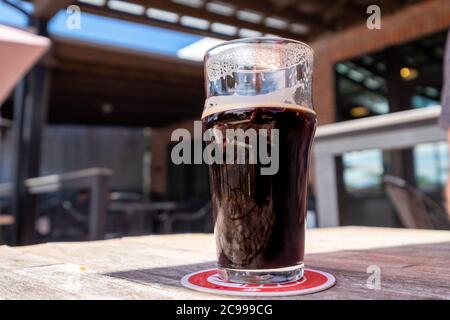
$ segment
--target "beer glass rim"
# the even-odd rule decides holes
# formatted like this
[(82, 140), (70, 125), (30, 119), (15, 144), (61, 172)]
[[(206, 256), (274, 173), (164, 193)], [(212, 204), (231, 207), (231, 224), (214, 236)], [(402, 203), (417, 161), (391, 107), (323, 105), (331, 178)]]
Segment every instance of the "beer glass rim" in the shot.
[(227, 41), (216, 45), (212, 47), (206, 51), (204, 57), (204, 62), (213, 55), (218, 54), (222, 51), (232, 48), (234, 46), (249, 44), (282, 44), (280, 45), (294, 44), (300, 46), (304, 48), (308, 51), (310, 55), (314, 55), (314, 51), (312, 47), (304, 42), (292, 39), (287, 38), (275, 37), (253, 37), (249, 38), (244, 38)]

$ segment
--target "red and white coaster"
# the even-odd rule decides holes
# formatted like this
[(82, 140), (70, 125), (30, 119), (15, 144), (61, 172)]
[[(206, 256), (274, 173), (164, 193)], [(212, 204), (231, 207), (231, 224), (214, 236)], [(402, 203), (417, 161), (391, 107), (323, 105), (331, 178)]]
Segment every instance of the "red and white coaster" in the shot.
[(220, 278), (217, 269), (209, 269), (185, 275), (181, 280), (181, 284), (186, 287), (198, 291), (225, 295), (244, 296), (261, 296), (265, 297), (278, 296), (288, 296), (309, 294), (321, 291), (332, 287), (336, 282), (335, 277), (328, 273), (316, 270), (308, 269), (304, 269), (304, 277), (300, 280), (293, 282), (278, 284), (241, 284), (225, 281)]

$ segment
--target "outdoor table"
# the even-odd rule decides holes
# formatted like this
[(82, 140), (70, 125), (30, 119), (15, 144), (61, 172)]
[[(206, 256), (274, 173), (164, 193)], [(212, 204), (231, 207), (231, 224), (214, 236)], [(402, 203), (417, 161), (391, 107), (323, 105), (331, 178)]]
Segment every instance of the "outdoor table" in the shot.
[[(188, 273), (214, 267), (215, 255), (214, 240), (212, 234), (179, 234), (175, 235), (156, 235), (87, 242), (50, 243), (21, 247), (0, 246), (0, 299), (218, 299), (237, 298), (197, 292), (180, 286), (180, 278)], [(285, 297), (287, 299), (450, 299), (450, 231), (444, 231), (358, 227), (340, 227), (307, 230), (306, 266), (331, 273), (337, 277), (337, 285), (323, 292), (303, 296)], [(380, 289), (369, 289), (367, 285), (371, 273), (367, 272), (370, 265), (369, 272), (377, 268), (381, 271)]]

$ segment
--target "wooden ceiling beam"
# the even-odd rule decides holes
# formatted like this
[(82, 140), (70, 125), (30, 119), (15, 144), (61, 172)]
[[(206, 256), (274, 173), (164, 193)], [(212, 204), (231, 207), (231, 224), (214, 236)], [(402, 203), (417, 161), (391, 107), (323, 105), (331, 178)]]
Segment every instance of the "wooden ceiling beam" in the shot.
[(93, 14), (118, 19), (139, 23), (172, 30), (194, 34), (202, 36), (214, 37), (226, 40), (230, 40), (234, 38), (229, 36), (213, 33), (210, 31), (184, 27), (178, 24), (170, 23), (148, 18), (145, 16), (139, 16), (116, 11), (110, 10), (106, 8), (85, 4), (80, 4), (82, 11)]
[(33, 15), (36, 17), (41, 18), (47, 20), (51, 19), (59, 10), (63, 9), (76, 2), (75, 0), (35, 0), (33, 1), (34, 5), (34, 10)]
[(204, 105), (186, 101), (181, 107), (178, 102), (168, 101), (165, 99), (152, 98), (144, 99), (134, 99), (130, 100), (125, 97), (111, 101), (109, 96), (105, 96), (87, 93), (81, 97), (78, 92), (54, 92), (50, 97), (50, 105), (54, 107), (54, 110), (60, 110), (70, 113), (68, 109), (74, 109), (78, 113), (109, 114), (104, 112), (101, 107), (105, 103), (111, 103), (112, 107), (111, 113), (121, 112), (136, 116), (137, 113), (144, 113), (156, 116), (159, 115), (184, 116), (200, 117)]
[(136, 51), (129, 49), (97, 44), (88, 43), (58, 38), (54, 38), (53, 53), (53, 66), (58, 66), (58, 64), (64, 64), (65, 61), (72, 61), (81, 64), (95, 64), (105, 66), (111, 65), (115, 68), (126, 68), (132, 70), (140, 70), (143, 72), (159, 72), (164, 73), (170, 76), (173, 74), (189, 76), (203, 76), (203, 65), (200, 63), (183, 60), (173, 57), (165, 56), (152, 53)]
[[(199, 9), (166, 1), (157, 0), (153, 1), (141, 0), (133, 0), (132, 2), (142, 5), (146, 8), (154, 8), (174, 12), (182, 16), (189, 16), (202, 19), (206, 19), (212, 23), (215, 22), (234, 26), (238, 28), (244, 28), (258, 31), (264, 34), (275, 34), (283, 37), (292, 38), (300, 40), (305, 40), (304, 36), (287, 31), (269, 27), (262, 24), (257, 24), (240, 20), (234, 17), (229, 17), (213, 13), (203, 9)], [(238, 36), (232, 37), (213, 32), (210, 29), (206, 30), (200, 30), (179, 24), (181, 23), (167, 23), (149, 18), (145, 15), (136, 15), (112, 10), (106, 7), (93, 6), (88, 4), (80, 3), (80, 6), (83, 11), (115, 18), (133, 21), (135, 22), (167, 28), (171, 29), (213, 37), (226, 39), (237, 38)]]
[(404, 7), (406, 3), (402, 0), (353, 0), (349, 3), (349, 7), (356, 9), (363, 10), (365, 13), (365, 9), (370, 5), (378, 5), (383, 13), (386, 14), (390, 14)]
[[(68, 103), (65, 99), (59, 97), (50, 99), (50, 114), (56, 113), (78, 116), (84, 114), (102, 116), (106, 118), (111, 117), (124, 117), (135, 118), (161, 116), (176, 118), (183, 118), (200, 119), (201, 117), (203, 106), (199, 108), (186, 104), (181, 108), (176, 104), (156, 99), (149, 100), (144, 103), (142, 102), (130, 102), (116, 101), (111, 103), (111, 108), (107, 112), (102, 108), (103, 102), (101, 101), (86, 100), (82, 99), (76, 100), (72, 103)], [(80, 108), (81, 104), (85, 108)], [(108, 100), (104, 100), (105, 102), (109, 102)]]
[(144, 83), (160, 82), (169, 85), (181, 85), (185, 88), (191, 88), (203, 83), (203, 75), (199, 73), (195, 75), (189, 76), (181, 75), (177, 73), (165, 73), (158, 71), (152, 71), (112, 66), (108, 66), (97, 64), (81, 64), (74, 61), (61, 61), (52, 69), (54, 74), (65, 76), (79, 76), (99, 78), (112, 79), (119, 78), (128, 81), (132, 80), (137, 82)]
[[(211, 22), (215, 22), (232, 25), (241, 28), (251, 29), (259, 31), (265, 34), (277, 34), (277, 35), (289, 38), (294, 38), (299, 40), (306, 39), (303, 35), (296, 34), (286, 30), (282, 30), (265, 26), (264, 24), (254, 23), (241, 20), (233, 16), (226, 16), (207, 11), (205, 8), (206, 4), (201, 8), (194, 8), (164, 0), (155, 0), (151, 1), (145, 0), (133, 0), (133, 1), (144, 5), (146, 4), (150, 7), (175, 12), (181, 15), (186, 15), (208, 20)], [(268, 12), (262, 12), (263, 15), (272, 15)], [(227, 0), (224, 2), (231, 2)], [(243, 1), (240, 0), (241, 5)], [(261, 4), (261, 1), (257, 2)], [(287, 20), (291, 20), (288, 17)], [(244, 2), (247, 3), (247, 0)]]
[(303, 13), (298, 10), (294, 7), (286, 6), (279, 6), (271, 5), (268, 1), (252, 0), (226, 0), (224, 1), (234, 6), (238, 9), (248, 9), (256, 11), (262, 13), (267, 16), (276, 16), (284, 18), (292, 23), (299, 23), (303, 24), (309, 28), (310, 32), (304, 35), (307, 39), (323, 30), (327, 27), (322, 20), (321, 22), (320, 16), (316, 16)]
[[(252, 0), (224, 0), (225, 2), (230, 4), (237, 8), (238, 10), (243, 9), (249, 9), (263, 14), (266, 16), (278, 16), (286, 19), (292, 22), (304, 23), (313, 27), (322, 27), (321, 23), (314, 16), (306, 14), (293, 10), (292, 6), (279, 6), (272, 4), (268, 1)], [(210, 3), (213, 0), (209, 0)]]
[(95, 112), (91, 111), (87, 112), (80, 112), (78, 107), (75, 105), (70, 105), (63, 109), (57, 104), (50, 103), (50, 111), (48, 119), (48, 122), (55, 124), (90, 125), (114, 126), (147, 127), (157, 127), (164, 126), (191, 118), (193, 116), (179, 115), (150, 114), (142, 112), (137, 114), (135, 113), (131, 114), (128, 112), (114, 112), (114, 114), (105, 115), (99, 112)]
[(193, 92), (200, 96), (204, 94), (203, 90), (204, 82), (200, 79), (196, 79), (188, 83), (189, 79), (184, 79), (177, 83), (178, 79), (168, 80), (159, 80), (155, 78), (142, 78), (130, 77), (126, 75), (122, 76), (118, 73), (108, 75), (77, 73), (56, 70), (52, 72), (52, 83), (58, 84), (58, 82), (66, 83), (70, 85), (71, 82), (77, 85), (84, 86), (98, 86), (104, 88), (110, 85), (119, 87), (121, 86), (125, 89), (130, 89), (136, 92), (150, 92), (154, 91), (165, 92), (174, 92), (176, 91), (182, 93), (189, 92)]
[[(177, 118), (185, 118), (200, 119), (203, 108), (195, 108), (191, 105), (185, 105), (186, 110), (182, 110), (172, 103), (155, 99), (149, 100), (145, 103), (140, 102), (134, 103), (115, 102), (111, 104), (112, 108), (106, 113), (102, 109), (100, 104), (90, 100), (76, 100), (72, 103), (68, 103), (65, 99), (58, 97), (50, 100), (50, 114), (57, 112), (57, 113), (64, 114), (69, 116), (74, 115), (96, 115), (106, 117), (111, 117), (120, 115), (138, 119), (143, 116), (151, 117), (154, 116), (161, 116)], [(80, 104), (84, 106), (84, 108), (80, 108)], [(158, 108), (154, 108), (157, 104)]]
[(157, 97), (169, 101), (188, 101), (193, 100), (198, 101), (204, 99), (202, 87), (197, 88), (194, 90), (190, 88), (186, 89), (182, 86), (179, 88), (157, 83), (149, 83), (145, 85), (140, 85), (136, 81), (126, 84), (120, 81), (112, 80), (108, 82), (103, 79), (94, 79), (85, 77), (71, 78), (54, 77), (54, 81), (52, 81), (52, 89), (56, 90), (76, 92), (82, 94), (89, 93), (107, 96), (113, 101), (117, 98), (124, 97), (128, 99), (144, 99)]

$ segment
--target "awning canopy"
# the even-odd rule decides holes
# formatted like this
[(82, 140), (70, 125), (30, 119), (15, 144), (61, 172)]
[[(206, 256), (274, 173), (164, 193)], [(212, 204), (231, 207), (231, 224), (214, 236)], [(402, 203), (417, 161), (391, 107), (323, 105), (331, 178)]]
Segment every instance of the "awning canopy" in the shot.
[[(200, 117), (204, 101), (204, 89), (202, 64), (186, 61), (170, 57), (126, 49), (64, 39), (53, 39), (52, 53), (42, 62), (50, 68), (49, 110), (48, 117), (49, 123), (99, 125), (142, 126), (161, 126), (187, 119), (194, 119)], [(1, 116), (11, 119), (13, 108), (12, 98), (1, 108)]]
[(368, 5), (378, 5), (383, 7), (383, 16), (390, 14), (406, 6), (422, 0), (405, 1), (401, 0), (352, 0), (344, 1), (322, 0), (185, 0), (129, 0), (125, 1), (111, 0), (34, 0), (36, 15), (47, 19), (51, 17), (59, 10), (65, 8), (71, 4), (77, 4), (83, 12), (112, 17), (120, 19), (213, 37), (220, 37), (226, 39), (235, 38), (247, 33), (256, 32), (262, 35), (269, 34), (306, 41), (310, 41), (320, 35), (325, 33), (343, 29), (349, 26), (365, 21), (368, 16), (366, 12)]
[(164, 56), (86, 43), (55, 39), (54, 43), (53, 58), (49, 63), (51, 67), (51, 86), (49, 100), (49, 121), (53, 123), (118, 125), (129, 126), (160, 126), (190, 118), (199, 118), (203, 109), (204, 97), (202, 65)]

